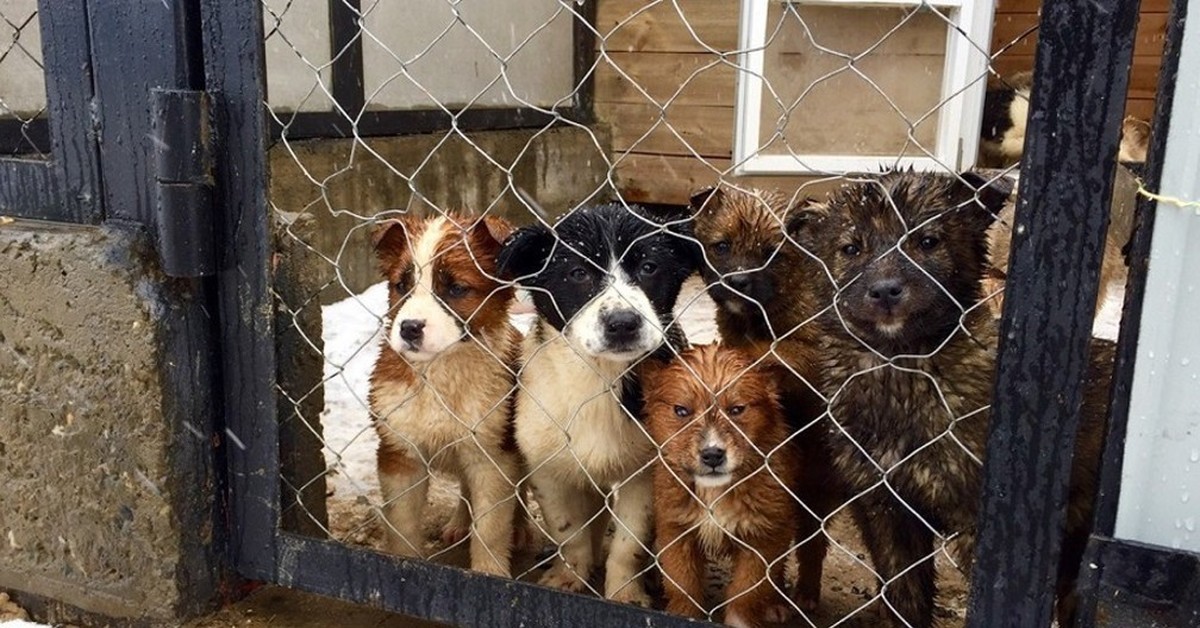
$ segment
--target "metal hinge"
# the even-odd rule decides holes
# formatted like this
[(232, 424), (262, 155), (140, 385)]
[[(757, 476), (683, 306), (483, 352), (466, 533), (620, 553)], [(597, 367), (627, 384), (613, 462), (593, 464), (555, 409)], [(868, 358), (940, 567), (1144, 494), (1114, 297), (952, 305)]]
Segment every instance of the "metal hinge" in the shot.
[(201, 91), (154, 89), (152, 93), (152, 140), (154, 147), (157, 246), (164, 271), (171, 277), (199, 277), (213, 274), (216, 269), (212, 199), (213, 176), (208, 94)]

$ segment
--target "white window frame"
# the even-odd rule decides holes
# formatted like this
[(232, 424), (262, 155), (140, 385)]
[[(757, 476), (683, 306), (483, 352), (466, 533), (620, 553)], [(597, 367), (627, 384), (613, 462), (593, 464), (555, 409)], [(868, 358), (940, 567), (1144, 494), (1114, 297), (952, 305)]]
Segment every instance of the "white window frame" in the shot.
[[(970, 43), (975, 41), (986, 50), (990, 43), (994, 13), (994, 0), (742, 0), (740, 27), (740, 66), (738, 77), (733, 158), (736, 175), (757, 175), (836, 174), (874, 171), (883, 163), (923, 170), (967, 169), (974, 165), (978, 147), (988, 62), (988, 56)], [(941, 96), (943, 104), (938, 110), (937, 140), (932, 156), (899, 158), (895, 155), (782, 154), (776, 155), (760, 154), (761, 145), (759, 141), (768, 9), (771, 3), (782, 3), (851, 7), (916, 7), (924, 4), (941, 10), (967, 37), (958, 37), (955, 28), (949, 26)]]

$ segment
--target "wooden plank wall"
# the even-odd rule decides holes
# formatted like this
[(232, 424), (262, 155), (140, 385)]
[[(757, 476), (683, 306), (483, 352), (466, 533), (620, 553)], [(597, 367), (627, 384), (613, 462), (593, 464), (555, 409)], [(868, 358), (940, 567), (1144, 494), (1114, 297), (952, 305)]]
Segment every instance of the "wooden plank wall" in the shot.
[[(795, 177), (732, 178), (729, 174), (734, 132), (735, 70), (740, 2), (733, 0), (690, 0), (682, 2), (643, 0), (597, 0), (598, 62), (595, 78), (595, 105), (598, 119), (611, 128), (616, 181), (627, 201), (650, 203), (684, 203), (692, 191), (723, 178), (745, 184), (792, 189), (810, 179)], [(1167, 0), (1142, 0), (1143, 14), (1139, 29), (1130, 95), (1130, 114), (1150, 119), (1166, 22)], [(1037, 31), (1018, 37), (1036, 25), (1040, 0), (998, 0), (992, 51), (1008, 46), (997, 58), (996, 69), (1004, 74), (1030, 68)], [(804, 192), (817, 194), (829, 184), (818, 183)]]
[[(1164, 46), (1169, 0), (1142, 0), (1140, 18), (1135, 44), (1134, 57), (1127, 102), (1127, 114), (1149, 121), (1152, 117), (1162, 52)], [(1032, 68), (1037, 33), (1038, 15), (1042, 0), (997, 0), (996, 18), (993, 31), (992, 50), (995, 57), (994, 68), (1003, 76)]]

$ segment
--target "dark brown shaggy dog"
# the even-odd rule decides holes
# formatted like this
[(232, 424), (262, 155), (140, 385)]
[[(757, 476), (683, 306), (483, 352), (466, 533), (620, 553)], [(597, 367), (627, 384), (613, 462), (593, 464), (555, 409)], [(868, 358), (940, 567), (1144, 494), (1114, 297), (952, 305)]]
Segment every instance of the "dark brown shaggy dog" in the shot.
[(797, 519), (797, 538), (807, 541), (798, 548), (800, 570), (796, 594), (797, 605), (806, 611), (818, 608), (822, 567), (829, 543), (819, 524), (844, 500), (831, 478), (829, 456), (819, 435), (824, 431), (817, 419), (825, 411), (825, 403), (815, 391), (819, 374), (819, 329), (814, 317), (830, 302), (829, 282), (818, 261), (785, 236), (783, 226), (788, 222), (788, 199), (778, 193), (725, 187), (705, 189), (691, 198), (695, 219), (695, 236), (704, 248), (706, 263), (701, 267), (710, 295), (718, 305), (717, 322), (722, 344), (740, 349), (755, 359), (765, 355), (782, 367), (781, 396), (790, 427), (801, 432), (793, 439), (801, 449), (802, 469), (793, 490), (803, 503)]
[[(796, 234), (826, 262), (839, 287), (836, 311), (823, 319), (828, 331), (824, 386), (831, 399), (831, 415), (840, 427), (827, 433), (837, 471), (857, 496), (851, 506), (876, 570), (882, 579), (882, 597), (910, 626), (932, 626), (935, 588), (934, 557), (946, 539), (957, 538), (950, 546), (961, 569), (970, 574), (997, 343), (997, 324), (987, 306), (979, 306), (980, 282), (987, 261), (986, 232), (1009, 192), (988, 187), (977, 175), (952, 176), (908, 173), (883, 174), (835, 191), (827, 202), (806, 208), (809, 217)], [(1065, 543), (1060, 570), (1060, 621), (1069, 620), (1072, 609), (1067, 595), (1077, 572), (1090, 521), (1112, 358), (1112, 345), (1097, 340), (1073, 472)]]
[(790, 547), (798, 505), (788, 492), (798, 468), (795, 448), (785, 443), (789, 434), (773, 375), (741, 352), (714, 344), (686, 350), (676, 360), (647, 378), (646, 408), (649, 433), (660, 448), (661, 459), (654, 469), (656, 540), (670, 612), (698, 618), (705, 617), (703, 575), (707, 559), (719, 555), (733, 555), (732, 579), (727, 586), (725, 624), (750, 627), (785, 619), (789, 606), (782, 595), (784, 558)]

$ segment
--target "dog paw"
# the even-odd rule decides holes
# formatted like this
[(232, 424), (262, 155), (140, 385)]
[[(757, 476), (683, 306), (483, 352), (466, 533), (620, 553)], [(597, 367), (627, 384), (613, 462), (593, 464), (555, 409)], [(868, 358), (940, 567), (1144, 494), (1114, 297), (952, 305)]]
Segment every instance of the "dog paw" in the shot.
[(441, 534), (441, 541), (444, 547), (449, 547), (458, 544), (468, 537), (470, 533), (470, 525), (466, 524), (450, 523), (443, 528)]
[[(787, 622), (794, 616), (795, 612), (791, 605), (784, 603), (768, 605), (763, 611), (763, 620), (768, 623), (773, 624), (781, 624)], [(815, 602), (812, 608), (800, 607), (804, 611), (811, 611), (815, 610)]]
[(819, 605), (819, 593), (815, 595), (808, 595), (800, 594), (796, 595), (794, 600), (796, 607), (805, 612), (813, 612), (817, 610)]
[(556, 565), (549, 570), (540, 578), (539, 583), (546, 586), (572, 592), (581, 593), (585, 591), (586, 585), (585, 581), (578, 576), (568, 567), (560, 563)]
[(627, 585), (609, 597), (613, 601), (643, 607), (650, 607), (652, 603), (650, 598), (641, 586)]

